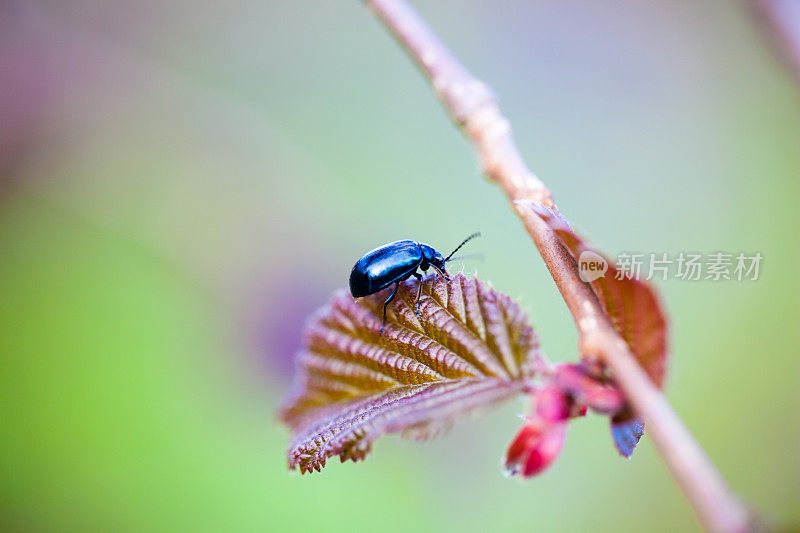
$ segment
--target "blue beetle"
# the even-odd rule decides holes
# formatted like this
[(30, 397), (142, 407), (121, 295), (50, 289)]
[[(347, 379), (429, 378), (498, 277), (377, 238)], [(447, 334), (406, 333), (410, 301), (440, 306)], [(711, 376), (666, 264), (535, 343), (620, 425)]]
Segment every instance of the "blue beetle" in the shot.
[[(386, 321), (386, 308), (396, 295), (400, 282), (414, 275), (421, 282), (422, 276), (417, 270), (427, 271), (430, 266), (449, 281), (445, 265), (459, 249), (472, 239), (480, 236), (480, 231), (464, 239), (454, 251), (445, 258), (431, 246), (411, 240), (401, 240), (386, 244), (369, 252), (356, 262), (351, 272), (349, 282), (351, 294), (355, 298), (374, 294), (394, 283), (395, 288), (383, 304), (383, 320), (380, 332), (381, 337)], [(422, 286), (419, 282), (415, 304), (415, 313), (419, 315), (418, 307)]]

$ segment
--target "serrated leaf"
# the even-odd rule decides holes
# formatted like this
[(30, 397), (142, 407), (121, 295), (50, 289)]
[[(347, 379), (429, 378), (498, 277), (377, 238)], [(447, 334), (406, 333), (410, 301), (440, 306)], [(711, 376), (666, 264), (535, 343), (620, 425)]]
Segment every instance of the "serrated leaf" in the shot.
[(457, 415), (486, 407), (508, 399), (523, 391), (532, 377), (546, 364), (539, 354), (538, 341), (525, 315), (511, 299), (477, 280), (457, 274), (448, 281), (436, 274), (423, 279), (418, 318), (413, 309), (419, 281), (412, 279), (401, 283), (397, 296), (389, 306), (386, 326), (382, 336), (380, 312), (389, 290), (356, 301), (344, 290), (337, 292), (328, 304), (313, 316), (305, 329), (303, 350), (297, 356), (297, 371), (294, 389), (280, 411), (280, 417), (295, 433), (288, 451), (289, 466), (305, 472), (322, 468), (328, 458), (338, 455), (342, 461), (362, 459), (369, 451), (375, 439), (383, 433), (399, 433), (417, 438), (429, 438), (445, 430)]

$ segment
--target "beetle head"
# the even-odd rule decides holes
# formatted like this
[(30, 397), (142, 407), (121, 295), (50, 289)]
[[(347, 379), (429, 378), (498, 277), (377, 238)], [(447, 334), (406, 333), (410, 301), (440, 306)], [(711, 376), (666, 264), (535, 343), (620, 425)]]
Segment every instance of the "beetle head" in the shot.
[(423, 243), (418, 243), (424, 260), (420, 266), (423, 271), (426, 271), (430, 265), (439, 270), (444, 270), (445, 261), (442, 255), (432, 247)]
[(429, 260), (430, 264), (440, 272), (445, 272), (445, 260), (443, 256), (439, 252), (434, 250), (433, 257)]

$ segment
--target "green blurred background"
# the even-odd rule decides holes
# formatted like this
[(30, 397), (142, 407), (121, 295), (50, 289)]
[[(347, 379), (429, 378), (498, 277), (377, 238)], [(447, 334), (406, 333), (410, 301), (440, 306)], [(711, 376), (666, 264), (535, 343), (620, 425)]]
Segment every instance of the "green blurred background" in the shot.
[[(576, 358), (575, 328), (531, 242), (498, 190), (481, 178), (471, 149), (445, 116), (420, 74), (359, 1), (167, 2), (8, 0), (0, 4), (0, 530), (14, 530), (469, 531), (684, 531), (698, 528), (693, 515), (646, 437), (630, 462), (615, 454), (604, 420), (594, 416), (573, 424), (561, 459), (544, 475), (524, 483), (501, 477), (500, 458), (519, 425), (522, 401), (457, 426), (449, 435), (426, 446), (383, 437), (365, 464), (330, 464), (322, 475), (300, 476), (285, 470), (286, 431), (274, 421), (274, 408), (292, 381), (292, 360), (304, 318), (345, 282), (355, 258), (378, 244), (410, 236), (446, 250), (475, 229), (485, 234), (472, 248), (487, 257), (466, 267), (523, 302), (552, 361)], [(799, 94), (741, 3), (730, 1), (444, 1), (417, 5), (459, 57), (496, 90), (514, 127), (521, 150), (575, 226), (607, 252), (762, 252), (762, 274), (757, 282), (661, 282), (674, 329), (667, 395), (734, 489), (778, 526), (800, 523), (800, 333)]]

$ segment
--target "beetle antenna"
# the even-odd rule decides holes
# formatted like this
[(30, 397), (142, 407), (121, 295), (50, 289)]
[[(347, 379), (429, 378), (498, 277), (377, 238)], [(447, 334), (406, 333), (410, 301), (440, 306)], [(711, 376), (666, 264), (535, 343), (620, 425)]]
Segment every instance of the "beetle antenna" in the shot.
[(460, 243), (453, 252), (450, 253), (444, 261), (446, 262), (460, 249), (468, 242), (473, 239), (482, 235), (481, 234), (480, 232), (476, 232), (469, 236)]
[(485, 261), (485, 254), (481, 253), (471, 253), (467, 254), (463, 254), (455, 257), (448, 258), (448, 262), (463, 260), (468, 259), (476, 259), (481, 261)]

